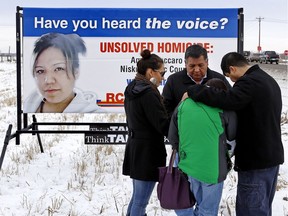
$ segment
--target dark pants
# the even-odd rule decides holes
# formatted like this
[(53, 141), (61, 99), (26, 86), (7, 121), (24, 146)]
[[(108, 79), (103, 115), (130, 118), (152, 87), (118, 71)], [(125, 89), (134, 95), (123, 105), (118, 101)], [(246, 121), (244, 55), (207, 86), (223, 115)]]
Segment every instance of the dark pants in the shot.
[(238, 180), (236, 202), (236, 216), (272, 216), (272, 203), (274, 196), (276, 188), (277, 182), (277, 178), (279, 171), (279, 165), (274, 167), (265, 169), (246, 171), (238, 171)]

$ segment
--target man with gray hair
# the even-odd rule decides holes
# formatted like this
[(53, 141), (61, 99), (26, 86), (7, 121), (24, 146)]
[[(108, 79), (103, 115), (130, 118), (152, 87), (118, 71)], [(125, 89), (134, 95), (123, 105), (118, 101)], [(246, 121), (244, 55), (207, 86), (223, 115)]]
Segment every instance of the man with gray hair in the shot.
[(199, 45), (195, 44), (188, 47), (185, 52), (185, 69), (179, 72), (173, 74), (169, 76), (163, 90), (164, 103), (170, 118), (174, 110), (181, 100), (183, 95), (191, 85), (200, 84), (205, 84), (209, 80), (213, 78), (218, 78), (224, 81), (226, 85), (230, 88), (231, 86), (223, 75), (215, 71), (211, 70), (208, 66), (208, 61), (207, 50)]

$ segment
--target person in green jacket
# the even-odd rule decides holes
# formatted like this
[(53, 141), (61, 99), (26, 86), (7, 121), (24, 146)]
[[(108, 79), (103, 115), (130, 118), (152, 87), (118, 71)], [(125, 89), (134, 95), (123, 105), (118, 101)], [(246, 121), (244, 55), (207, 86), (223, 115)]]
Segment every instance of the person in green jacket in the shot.
[[(187, 215), (194, 215), (217, 216), (223, 188), (223, 184), (229, 170), (228, 165), (229, 157), (227, 145), (227, 140), (231, 141), (235, 139), (236, 135), (237, 116), (234, 112), (208, 106), (200, 102), (196, 102), (189, 98), (184, 99), (174, 111), (170, 124), (168, 138), (173, 148), (178, 149), (179, 161), (178, 167), (187, 175), (191, 186), (190, 188), (196, 199), (196, 205), (192, 209), (174, 210), (178, 216)], [(227, 87), (222, 80), (216, 78), (208, 81), (205, 85), (227, 90)]]

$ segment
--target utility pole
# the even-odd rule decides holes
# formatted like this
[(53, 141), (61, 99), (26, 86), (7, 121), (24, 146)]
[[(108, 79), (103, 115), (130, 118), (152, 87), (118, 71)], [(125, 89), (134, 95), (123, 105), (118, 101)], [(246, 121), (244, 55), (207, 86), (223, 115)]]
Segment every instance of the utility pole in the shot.
[(259, 53), (261, 50), (262, 50), (260, 41), (261, 37), (261, 20), (265, 19), (262, 17), (256, 17), (257, 21), (258, 19), (259, 25), (259, 33), (258, 42), (258, 46), (257, 49)]

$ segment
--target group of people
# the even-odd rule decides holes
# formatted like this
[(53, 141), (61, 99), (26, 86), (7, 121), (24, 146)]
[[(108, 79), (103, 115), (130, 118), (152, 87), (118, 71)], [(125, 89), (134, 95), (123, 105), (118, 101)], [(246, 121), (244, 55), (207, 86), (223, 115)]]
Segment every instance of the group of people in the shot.
[[(235, 158), (234, 170), (238, 172), (238, 178), (236, 202), (236, 216), (272, 216), (271, 208), (276, 188), (279, 165), (284, 162), (284, 153), (281, 137), (281, 130), (280, 125), (282, 104), (281, 91), (276, 81), (257, 65), (250, 66), (244, 56), (236, 52), (227, 53), (222, 59), (221, 64), (223, 75), (209, 68), (207, 51), (201, 45), (191, 45), (185, 51), (185, 69), (169, 76), (161, 94), (157, 88), (164, 79), (165, 69), (162, 58), (146, 49), (141, 52), (142, 57), (137, 63), (137, 72), (134, 80), (126, 86), (124, 105), (127, 123), (129, 130), (123, 164), (123, 174), (131, 177), (133, 185), (133, 191), (126, 216), (141, 216), (146, 215), (146, 208), (154, 188), (158, 180), (158, 168), (166, 165), (166, 148), (164, 142), (164, 136), (168, 137), (172, 147), (178, 151), (178, 167), (186, 174), (191, 186), (190, 190), (196, 198), (196, 204), (193, 208), (174, 210), (178, 216), (194, 215), (199, 216), (217, 216), (223, 188), (223, 183), (230, 169), (229, 164), (230, 156), (227, 143), (236, 143), (234, 154)], [(85, 92), (75, 87), (75, 82), (79, 76), (79, 54), (85, 54), (86, 48), (84, 41), (76, 34), (65, 35), (60, 33), (49, 33), (39, 38), (35, 43), (33, 52), (34, 56), (33, 73), (37, 88), (24, 102), (23, 112), (60, 112), (106, 112), (96, 104), (96, 95), (91, 92)], [(229, 77), (234, 84), (233, 88), (225, 77)]]
[[(126, 146), (123, 167), (123, 174), (131, 177), (133, 185), (133, 191), (126, 215), (131, 216), (141, 216), (146, 215), (146, 208), (154, 188), (158, 180), (158, 168), (166, 165), (166, 150), (164, 142), (164, 136), (168, 137), (171, 147), (178, 150), (178, 167), (186, 174), (190, 183), (190, 189), (196, 199), (196, 204), (193, 208), (174, 210), (177, 215), (217, 216), (223, 188), (223, 183), (230, 169), (229, 164), (228, 144), (236, 140), (234, 169), (238, 174), (238, 179), (236, 201), (236, 216), (272, 216), (272, 203), (276, 188), (279, 167), (284, 161), (284, 152), (281, 137), (281, 129), (280, 125), (282, 104), (281, 91), (276, 81), (257, 65), (250, 66), (244, 56), (236, 52), (227, 53), (222, 59), (221, 64), (222, 74), (209, 69), (207, 52), (201, 45), (192, 45), (185, 51), (185, 69), (169, 76), (161, 94), (157, 88), (163, 79), (165, 73), (163, 60), (157, 55), (145, 50), (140, 53), (142, 57), (137, 63), (137, 73), (135, 79), (126, 87), (124, 104), (129, 134)], [(232, 87), (225, 77), (229, 77), (234, 83)]]

